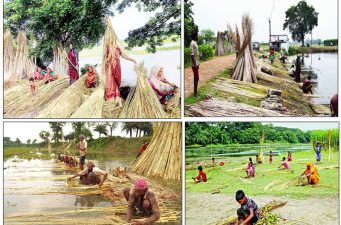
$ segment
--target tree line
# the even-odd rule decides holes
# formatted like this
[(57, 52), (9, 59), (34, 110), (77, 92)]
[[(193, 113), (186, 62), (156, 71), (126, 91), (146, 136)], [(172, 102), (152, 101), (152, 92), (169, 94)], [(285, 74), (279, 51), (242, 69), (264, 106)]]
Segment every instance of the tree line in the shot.
[(259, 143), (260, 139), (261, 133), (264, 132), (265, 143), (310, 143), (311, 139), (311, 131), (306, 132), (296, 128), (278, 127), (271, 124), (263, 125), (259, 122), (192, 122), (184, 124), (186, 128), (185, 137), (186, 145), (192, 145), (196, 144), (204, 146), (211, 144), (254, 144)]
[[(4, 146), (13, 146), (25, 144), (29, 145), (31, 144), (46, 143), (50, 140), (56, 143), (59, 143), (63, 141), (68, 142), (79, 139), (78, 138), (81, 133), (86, 136), (88, 140), (92, 141), (94, 136), (93, 131), (98, 133), (98, 137), (105, 136), (113, 136), (114, 130), (118, 128), (118, 122), (107, 122), (103, 123), (93, 122), (70, 122), (73, 131), (65, 135), (63, 129), (68, 122), (49, 122), (50, 131), (44, 130), (40, 131), (38, 135), (41, 141), (39, 143), (37, 139), (29, 139), (25, 142), (23, 142), (18, 138), (12, 141), (10, 137), (4, 137)], [(135, 137), (139, 137), (148, 136), (152, 135), (152, 123), (148, 122), (124, 122), (121, 127), (121, 131), (129, 135), (131, 139), (135, 133)]]

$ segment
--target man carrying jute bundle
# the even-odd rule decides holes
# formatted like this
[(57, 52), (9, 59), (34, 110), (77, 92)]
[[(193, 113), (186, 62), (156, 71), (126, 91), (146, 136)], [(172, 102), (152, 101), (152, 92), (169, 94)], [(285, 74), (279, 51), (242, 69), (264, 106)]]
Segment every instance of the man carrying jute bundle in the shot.
[[(148, 183), (143, 179), (137, 179), (134, 184), (134, 187), (131, 189), (126, 187), (123, 191), (124, 196), (128, 202), (127, 221), (129, 222), (133, 222), (134, 225), (147, 225), (155, 223), (160, 217), (160, 211), (158, 203), (155, 194), (148, 189)], [(148, 218), (140, 219), (136, 219), (132, 221), (133, 216), (137, 214), (137, 209), (145, 216)]]
[(82, 133), (79, 137), (80, 141), (76, 146), (76, 147), (80, 152), (80, 169), (83, 170), (84, 168), (85, 161), (87, 152), (87, 143), (85, 139), (85, 137)]

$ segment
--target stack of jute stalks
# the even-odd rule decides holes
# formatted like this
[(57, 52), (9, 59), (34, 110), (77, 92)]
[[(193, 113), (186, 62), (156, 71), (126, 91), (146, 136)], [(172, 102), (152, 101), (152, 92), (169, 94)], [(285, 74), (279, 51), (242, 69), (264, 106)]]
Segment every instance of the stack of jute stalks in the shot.
[(13, 68), (15, 56), (15, 49), (13, 45), (13, 38), (11, 32), (8, 30), (7, 29), (4, 33), (4, 40), (3, 44), (4, 50), (4, 63), (4, 70), (5, 80), (11, 73), (11, 71)]
[(159, 100), (148, 81), (147, 76), (147, 71), (145, 68), (143, 63), (138, 64), (140, 65), (135, 66), (135, 71), (137, 75), (137, 82), (135, 90), (131, 90), (126, 100), (125, 104), (119, 117), (122, 118), (166, 118), (167, 115), (162, 106)]
[(166, 111), (169, 118), (179, 118), (181, 117), (181, 113), (180, 106), (181, 108), (180, 94), (179, 89), (177, 89), (173, 97), (169, 100), (167, 105), (165, 107), (165, 111)]
[(236, 47), (236, 51), (238, 52), (237, 60), (232, 74), (232, 79), (251, 83), (257, 83), (256, 73), (255, 69), (256, 67), (252, 50), (252, 45), (251, 43), (253, 31), (253, 25), (252, 21), (248, 15), (244, 15), (242, 18), (242, 33), (239, 33), (238, 27), (236, 25), (236, 30), (237, 31), (233, 32), (230, 26), (229, 28), (229, 32)]
[(92, 92), (93, 90), (86, 87), (85, 82), (86, 76), (83, 76), (79, 79), (68, 88), (45, 108), (39, 113), (38, 118), (70, 118), (73, 113), (78, 109), (85, 100)]
[[(15, 87), (9, 90), (4, 92), (5, 99), (4, 106), (5, 117), (7, 118), (30, 117), (34, 117), (44, 108), (48, 105), (64, 91), (68, 88), (68, 79), (64, 78), (62, 79), (58, 79), (52, 83), (46, 84), (42, 81), (37, 82), (38, 88), (38, 95), (32, 98), (28, 90), (28, 85), (25, 81), (25, 83), (19, 90)], [(11, 91), (16, 88), (15, 92)]]
[(53, 56), (54, 54), (53, 61), (53, 69), (55, 73), (56, 74), (60, 76), (65, 76), (68, 74), (68, 70), (67, 55), (65, 49), (63, 48), (61, 44), (58, 47), (53, 50)]
[(17, 47), (15, 55), (15, 59), (13, 65), (13, 69), (11, 72), (10, 79), (13, 80), (26, 79), (31, 76), (34, 72), (34, 67), (35, 67), (28, 54), (28, 47), (26, 34), (23, 30), (18, 32), (17, 41)]
[(181, 177), (181, 134), (182, 130), (181, 127), (181, 123), (171, 122), (166, 123), (162, 123), (155, 127), (153, 127), (153, 137), (150, 143), (147, 148), (144, 152), (132, 166), (132, 170), (137, 173), (148, 177), (153, 176), (160, 177), (165, 180), (173, 180), (180, 181)]

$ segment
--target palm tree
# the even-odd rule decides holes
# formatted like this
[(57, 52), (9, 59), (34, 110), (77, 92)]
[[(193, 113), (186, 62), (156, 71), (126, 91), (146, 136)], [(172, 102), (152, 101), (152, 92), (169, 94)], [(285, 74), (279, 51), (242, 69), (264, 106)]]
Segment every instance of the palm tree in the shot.
[(37, 140), (38, 139), (33, 139), (33, 140), (32, 144), (36, 144)]
[(110, 136), (113, 136), (113, 130), (115, 130), (117, 128), (118, 124), (117, 122), (106, 122), (105, 125), (109, 127), (110, 132)]
[(31, 144), (31, 140), (29, 138), (27, 141), (27, 145), (30, 145)]
[(104, 125), (103, 123), (101, 124), (97, 124), (94, 129), (94, 131), (98, 132), (99, 134), (99, 139), (102, 133), (103, 134), (106, 136), (107, 136), (108, 131), (105, 123)]
[(47, 131), (41, 131), (39, 134), (39, 136), (42, 140), (43, 143), (47, 143), (50, 136), (50, 133)]
[(124, 122), (122, 127), (122, 131), (125, 131), (127, 135), (129, 132), (130, 138), (132, 138), (132, 134), (134, 129), (134, 124), (131, 122)]

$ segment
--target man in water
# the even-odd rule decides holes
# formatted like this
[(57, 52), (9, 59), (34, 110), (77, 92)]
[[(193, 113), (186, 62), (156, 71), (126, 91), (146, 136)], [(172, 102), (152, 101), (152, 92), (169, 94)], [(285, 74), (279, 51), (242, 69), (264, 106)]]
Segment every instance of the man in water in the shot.
[(128, 202), (127, 221), (130, 223), (134, 215), (136, 215), (138, 210), (145, 216), (147, 216), (147, 218), (132, 221), (137, 225), (149, 225), (155, 223), (160, 217), (160, 211), (158, 203), (155, 194), (148, 189), (148, 183), (143, 179), (137, 179), (134, 184), (134, 188), (131, 189), (126, 187), (123, 191), (124, 196)]
[(197, 42), (198, 40), (198, 31), (197, 33), (196, 31), (191, 34), (191, 38), (192, 40), (190, 44), (190, 60), (192, 65), (192, 69), (194, 76), (194, 96), (196, 97), (198, 96), (198, 92), (199, 74), (199, 50)]
[(70, 49), (67, 55), (68, 65), (68, 72), (70, 79), (69, 84), (72, 85), (75, 81), (79, 79), (78, 68), (79, 67), (78, 63), (79, 59), (77, 50), (74, 48), (72, 43), (70, 43)]
[(73, 176), (72, 177), (68, 177), (68, 180), (71, 180), (79, 176), (81, 181), (84, 185), (94, 185), (99, 184), (97, 185), (102, 186), (103, 182), (107, 179), (108, 173), (96, 167), (92, 161), (87, 162), (87, 166), (84, 170), (77, 173)]
[(139, 152), (136, 158), (139, 158), (146, 149), (147, 148), (149, 143), (146, 141), (144, 141), (144, 142), (141, 146), (139, 150)]
[(81, 134), (79, 137), (80, 141), (76, 146), (76, 147), (80, 152), (80, 169), (83, 170), (84, 168), (85, 161), (87, 152), (87, 143), (85, 139), (85, 136)]

